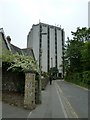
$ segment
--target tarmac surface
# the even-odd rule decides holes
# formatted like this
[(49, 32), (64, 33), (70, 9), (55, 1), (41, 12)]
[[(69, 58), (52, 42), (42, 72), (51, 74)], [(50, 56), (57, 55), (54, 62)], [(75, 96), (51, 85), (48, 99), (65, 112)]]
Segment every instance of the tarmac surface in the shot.
[(44, 91), (42, 91), (42, 104), (38, 105), (33, 111), (26, 110), (24, 109), (18, 108), (14, 106), (9, 105), (5, 103), (2, 104), (2, 117), (5, 118), (27, 118), (27, 120), (30, 118), (88, 118), (88, 90), (77, 86), (66, 82), (64, 81), (58, 80), (54, 80), (51, 86), (49, 83)]

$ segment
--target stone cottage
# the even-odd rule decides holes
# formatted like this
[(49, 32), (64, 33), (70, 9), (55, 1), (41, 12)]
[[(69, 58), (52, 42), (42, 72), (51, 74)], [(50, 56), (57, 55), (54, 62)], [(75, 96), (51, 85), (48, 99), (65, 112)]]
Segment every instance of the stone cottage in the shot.
[[(34, 71), (30, 71), (30, 73), (26, 72), (25, 75), (25, 81), (24, 80), (24, 76), (20, 75), (22, 76), (18, 75), (17, 77), (14, 73), (9, 73), (9, 76), (6, 70), (3, 68), (2, 64), (2, 60), (0, 57), (0, 66), (2, 73), (0, 72), (2, 75), (2, 81), (5, 81), (5, 83), (6, 84), (6, 81), (13, 80), (11, 79), (13, 78), (14, 83), (16, 78), (16, 83), (18, 78), (18, 81), (22, 81), (20, 79), (25, 82), (25, 88), (24, 93), (25, 91), (24, 96), (24, 101), (25, 107), (29, 109), (33, 109), (34, 106), (35, 108), (35, 73), (32, 72)], [(2, 49), (11, 51), (13, 54), (19, 53), (18, 54), (22, 55), (22, 54), (26, 56), (31, 56), (35, 61), (35, 58), (33, 50), (30, 48), (26, 48), (22, 49), (16, 46), (11, 43), (11, 39), (10, 36), (7, 36), (6, 38), (3, 28), (0, 28), (0, 43), (3, 43), (1, 44), (0, 45), (1, 45), (0, 48), (2, 48), (0, 52), (0, 56), (2, 53)], [(9, 87), (5, 87), (6, 86), (2, 87), (3, 85), (1, 84), (0, 84), (1, 86), (0, 87), (4, 89), (5, 90), (13, 88), (11, 89), (15, 90), (14, 87), (13, 83), (10, 81), (10, 84), (8, 85), (6, 85), (7, 86)], [(28, 85), (29, 87), (27, 90)], [(30, 93), (31, 91), (32, 95)], [(7, 78), (7, 74), (8, 76)]]

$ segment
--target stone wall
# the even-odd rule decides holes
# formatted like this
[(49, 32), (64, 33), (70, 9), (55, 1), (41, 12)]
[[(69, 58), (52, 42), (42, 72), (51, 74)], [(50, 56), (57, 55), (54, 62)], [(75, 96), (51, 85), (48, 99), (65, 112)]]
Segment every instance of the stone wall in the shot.
[(6, 70), (2, 71), (2, 90), (5, 91), (14, 91), (24, 93), (25, 79), (25, 74), (23, 73), (15, 73), (17, 72), (5, 71)]
[(45, 90), (46, 87), (49, 81), (49, 80), (48, 76), (47, 78), (42, 78), (41, 81), (41, 89), (44, 90)]
[(0, 91), (2, 91), (2, 67), (0, 67)]
[(39, 84), (38, 80), (35, 80), (35, 104), (38, 104), (39, 102)]
[(2, 73), (2, 90), (4, 91), (8, 91), (12, 92), (13, 91), (23, 93), (24, 97), (24, 108), (29, 109), (34, 109), (39, 102), (39, 80), (35, 80), (35, 73), (28, 72), (26, 73), (17, 73), (9, 71), (5, 71), (5, 69)]
[(27, 109), (31, 109), (31, 110), (35, 108), (36, 107), (35, 104), (35, 75), (36, 74), (32, 73), (27, 72), (26, 74), (25, 72), (25, 88), (24, 101), (24, 107)]

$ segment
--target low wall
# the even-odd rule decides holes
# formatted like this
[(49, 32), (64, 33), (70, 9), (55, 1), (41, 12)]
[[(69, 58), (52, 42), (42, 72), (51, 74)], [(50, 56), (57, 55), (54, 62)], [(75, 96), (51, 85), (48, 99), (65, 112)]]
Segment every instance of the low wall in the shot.
[(44, 90), (45, 90), (46, 87), (49, 81), (49, 80), (48, 76), (47, 78), (42, 78), (41, 81), (41, 89)]
[[(22, 92), (22, 90), (24, 94), (24, 90), (25, 86), (24, 88), (25, 84), (25, 74), (23, 73), (18, 73), (7, 71), (2, 71), (2, 90), (5, 91), (6, 90), (7, 91), (11, 91)], [(39, 83), (38, 80), (35, 80), (35, 88), (36, 102), (37, 104), (38, 98), (38, 94), (39, 90), (38, 92), (39, 87)], [(49, 78), (45, 78), (41, 79), (41, 89), (44, 90), (49, 80)]]
[(2, 90), (5, 91), (14, 91), (24, 93), (25, 79), (25, 74), (23, 73), (18, 73), (7, 71), (2, 71)]
[(0, 91), (2, 91), (2, 67), (0, 67)]
[(35, 74), (33, 73), (28, 72), (26, 73), (25, 74), (25, 88), (24, 101), (24, 107), (27, 109), (31, 109), (31, 110), (35, 108), (36, 107), (35, 102)]
[(39, 102), (39, 84), (38, 80), (35, 80), (35, 104), (38, 104)]
[(2, 89), (4, 94), (5, 90), (7, 93), (7, 91), (12, 92), (18, 92), (22, 94), (23, 92), (24, 105), (23, 107), (27, 109), (33, 109), (37, 106), (35, 105), (38, 104), (40, 100), (39, 89), (39, 80), (35, 80), (35, 73), (28, 72), (24, 73), (17, 73), (9, 71), (3, 71), (2, 74)]

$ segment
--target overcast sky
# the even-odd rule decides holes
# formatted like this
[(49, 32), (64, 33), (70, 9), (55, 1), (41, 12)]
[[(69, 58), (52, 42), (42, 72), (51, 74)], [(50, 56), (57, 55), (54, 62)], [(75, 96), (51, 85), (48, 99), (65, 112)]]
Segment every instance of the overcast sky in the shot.
[(27, 35), (31, 28), (33, 24), (35, 24), (39, 23), (39, 18), (41, 22), (46, 23), (52, 25), (61, 25), (62, 28), (64, 28), (65, 32), (66, 39), (68, 35), (71, 39), (71, 31), (76, 31), (76, 28), (79, 27), (88, 27), (88, 1), (90, 0), (0, 0), (0, 27), (3, 28), (6, 36), (9, 35), (10, 35), (12, 40), (11, 43), (21, 48), (25, 48), (27, 45)]

